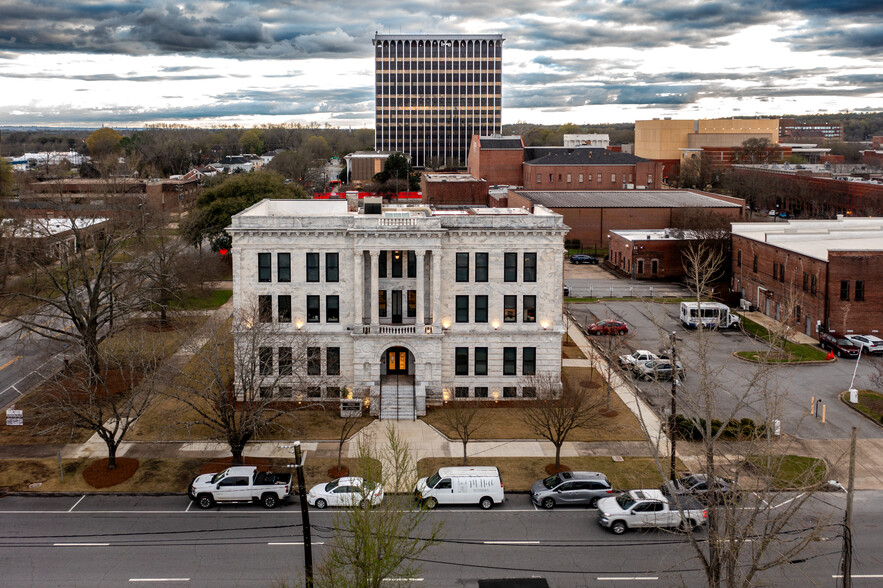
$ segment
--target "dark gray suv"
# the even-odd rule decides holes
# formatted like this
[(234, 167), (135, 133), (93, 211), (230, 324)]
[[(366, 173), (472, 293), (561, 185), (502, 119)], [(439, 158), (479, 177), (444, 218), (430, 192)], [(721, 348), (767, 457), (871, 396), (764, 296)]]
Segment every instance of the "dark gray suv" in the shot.
[(599, 499), (613, 495), (614, 491), (608, 479), (603, 473), (593, 472), (569, 471), (553, 475), (534, 483), (531, 488), (531, 501), (538, 506), (548, 509), (552, 509), (557, 505), (589, 506), (596, 508)]

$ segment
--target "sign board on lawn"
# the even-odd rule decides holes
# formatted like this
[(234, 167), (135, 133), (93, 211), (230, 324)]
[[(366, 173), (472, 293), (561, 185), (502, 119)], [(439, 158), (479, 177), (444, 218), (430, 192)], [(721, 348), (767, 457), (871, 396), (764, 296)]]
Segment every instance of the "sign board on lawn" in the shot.
[(6, 426), (18, 426), (23, 425), (23, 410), (8, 409), (6, 412)]

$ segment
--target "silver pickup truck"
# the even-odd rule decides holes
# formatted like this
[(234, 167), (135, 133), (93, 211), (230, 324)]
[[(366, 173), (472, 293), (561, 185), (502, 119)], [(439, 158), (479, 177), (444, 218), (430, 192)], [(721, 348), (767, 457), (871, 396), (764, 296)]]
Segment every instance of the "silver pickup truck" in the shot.
[(627, 529), (652, 527), (659, 528), (677, 528), (684, 532), (707, 523), (707, 511), (701, 503), (689, 497), (667, 497), (658, 489), (630, 490), (616, 497), (604, 498), (598, 502), (599, 524), (617, 534), (623, 534)]
[(272, 508), (289, 497), (292, 492), (291, 473), (279, 474), (267, 472), (258, 472), (256, 467), (246, 466), (235, 466), (218, 473), (211, 473), (198, 476), (189, 484), (188, 493), (190, 500), (196, 502), (200, 508), (207, 509), (220, 502), (248, 502), (259, 501), (266, 508)]

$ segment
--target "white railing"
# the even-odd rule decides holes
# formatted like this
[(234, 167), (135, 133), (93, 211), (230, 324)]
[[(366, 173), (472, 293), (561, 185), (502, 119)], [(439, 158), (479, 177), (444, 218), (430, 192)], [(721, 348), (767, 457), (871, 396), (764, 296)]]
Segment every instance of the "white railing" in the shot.
[(417, 226), (418, 218), (398, 218), (382, 217), (379, 219), (379, 225), (383, 227), (412, 227)]

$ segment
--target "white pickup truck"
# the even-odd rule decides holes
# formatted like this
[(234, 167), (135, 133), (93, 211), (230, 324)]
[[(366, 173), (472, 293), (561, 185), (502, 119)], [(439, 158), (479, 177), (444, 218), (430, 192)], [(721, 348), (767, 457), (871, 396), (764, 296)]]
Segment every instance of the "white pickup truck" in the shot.
[(256, 467), (246, 466), (235, 466), (218, 473), (211, 473), (198, 476), (189, 484), (188, 495), (191, 501), (195, 501), (200, 508), (205, 509), (211, 508), (215, 503), (228, 502), (248, 502), (259, 501), (266, 508), (274, 508), (278, 503), (286, 500), (292, 492), (291, 473), (279, 474), (267, 472), (258, 472)]
[(641, 350), (639, 349), (628, 355), (620, 355), (618, 359), (621, 367), (628, 369), (632, 371), (636, 371), (637, 366), (647, 361), (654, 361), (660, 359), (655, 353), (647, 350)]
[(623, 534), (627, 529), (652, 527), (659, 528), (677, 528), (683, 532), (707, 524), (707, 509), (693, 498), (685, 497), (667, 497), (658, 489), (630, 490), (616, 497), (603, 498), (598, 502), (599, 524), (617, 534)]

